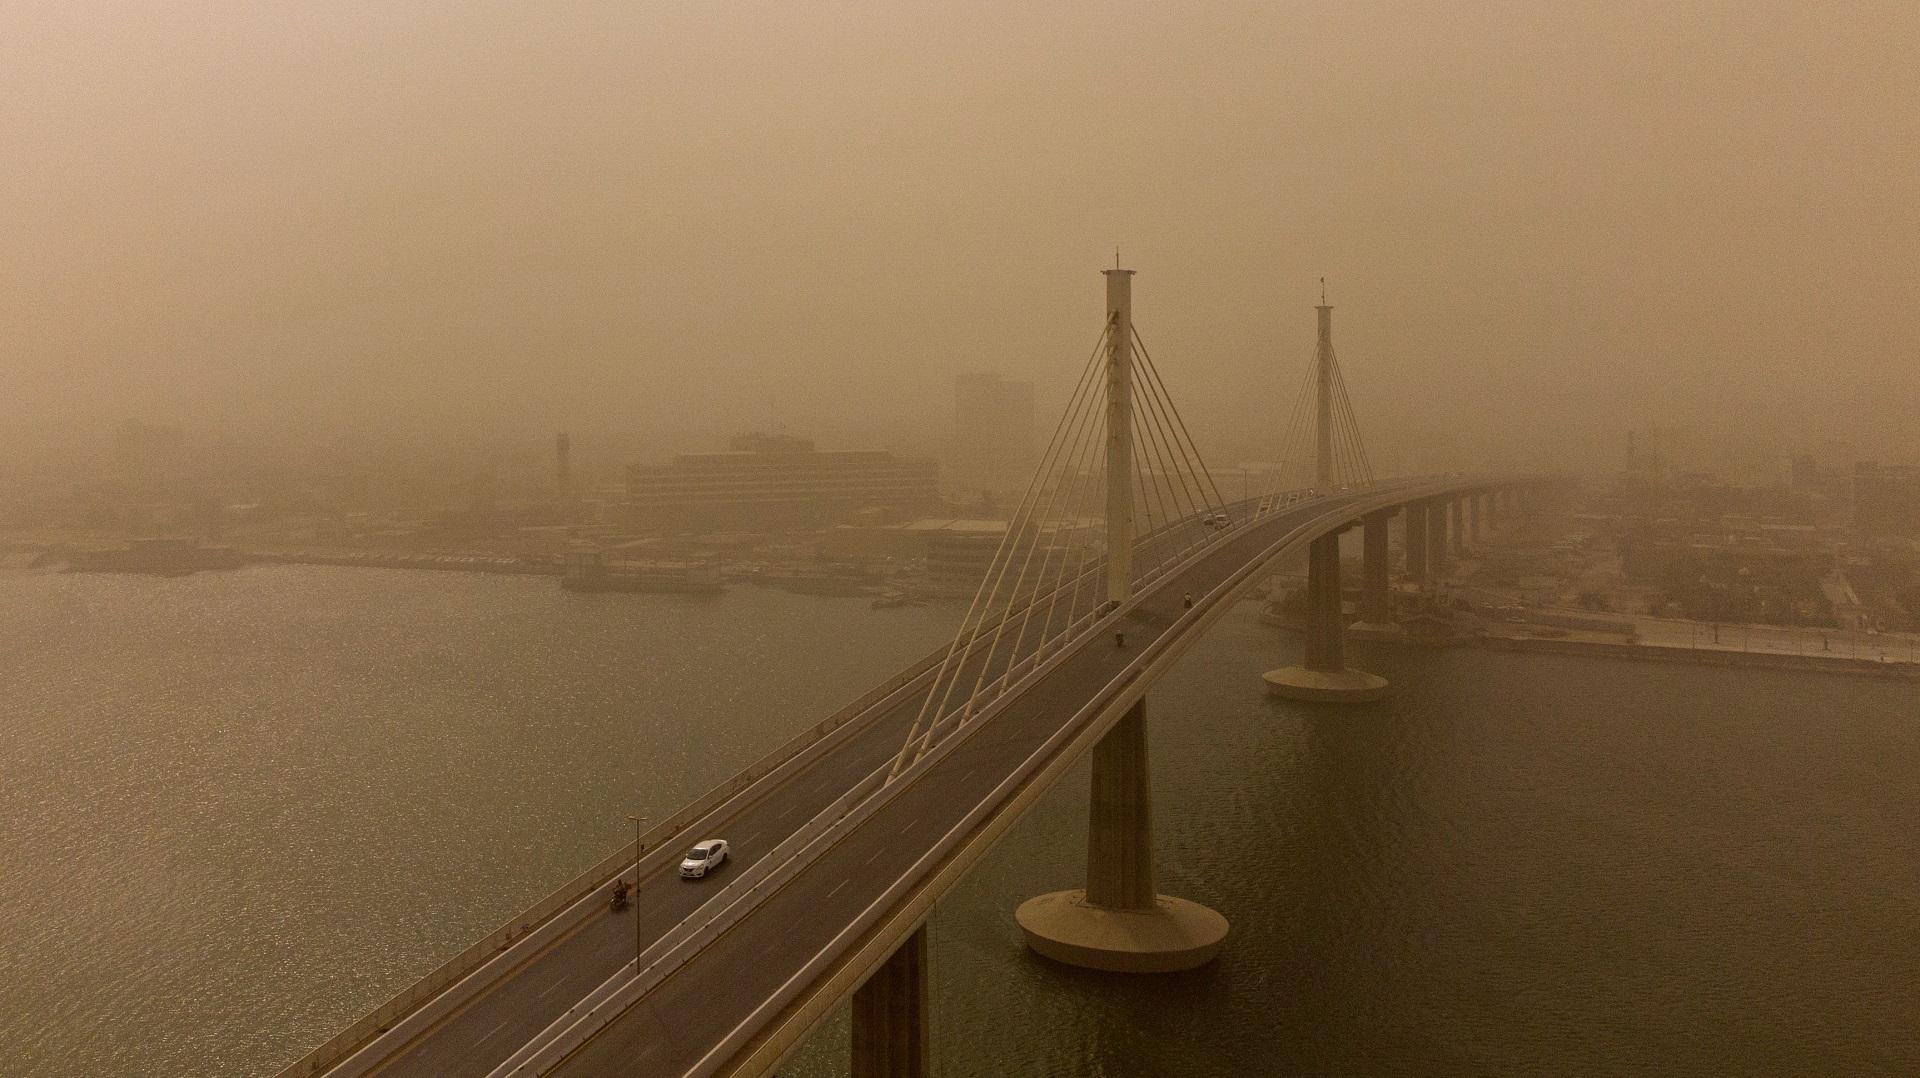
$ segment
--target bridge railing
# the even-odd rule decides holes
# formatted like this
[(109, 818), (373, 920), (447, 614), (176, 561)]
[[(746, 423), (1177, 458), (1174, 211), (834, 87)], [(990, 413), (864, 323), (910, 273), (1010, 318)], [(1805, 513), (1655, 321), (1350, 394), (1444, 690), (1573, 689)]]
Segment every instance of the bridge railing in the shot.
[[(537, 1072), (557, 1061), (618, 1017), (634, 1000), (685, 962), (749, 910), (754, 895), (782, 886), (802, 862), (800, 851), (817, 843), (823, 835), (848, 829), (885, 799), (886, 768), (871, 773), (742, 876), (726, 885), (721, 895), (694, 916), (703, 920), (682, 936), (662, 938), (629, 968), (613, 975), (580, 1005), (556, 1021), (500, 1068), (508, 1073)], [(973, 698), (959, 721), (963, 726), (976, 709), (986, 707), (1098, 623), (1113, 615), (1096, 609), (1079, 617), (1049, 645), (1015, 663), (987, 688)], [(942, 653), (936, 651), (914, 669), (900, 675), (843, 710), (839, 723), (879, 702), (931, 669)], [(1144, 582), (1149, 586), (1224, 541), (1231, 529), (1209, 536), (1187, 553), (1147, 573)], [(1010, 608), (1004, 616), (1010, 619), (1024, 612), (1024, 603)], [(736, 793), (752, 783), (730, 783)], [(1036, 603), (1045, 596), (1033, 596), (1026, 603)], [(822, 727), (839, 725), (832, 718)], [(708, 906), (718, 907), (709, 917)]]
[[(1106, 731), (1092, 723), (1104, 713), (1116, 718), (1130, 693), (1133, 699), (1186, 649), (1164, 633), (1152, 641), (1037, 749), (1017, 765), (993, 792), (978, 802), (826, 946), (811, 958), (688, 1072), (689, 1078), (704, 1078), (726, 1068), (736, 1053), (752, 1050), (759, 1073), (768, 1073), (831, 1008), (853, 991), (862, 977), (926, 916), (936, 898), (956, 881), (986, 847)], [(1317, 527), (1339, 517), (1330, 513), (1287, 531), (1175, 620), (1197, 633), (1223, 615), (1220, 600), (1249, 586), (1252, 579), (1286, 557), (1298, 557)], [(910, 784), (962, 740), (951, 735), (901, 777), (835, 824), (835, 831), (851, 830), (872, 815), (888, 793)], [(792, 1028), (750, 1047), (779, 1016), (827, 976), (850, 949), (862, 950), (835, 978), (826, 996), (799, 1009)], [(1356, 518), (1393, 501), (1375, 497), (1355, 508)], [(871, 933), (881, 932), (883, 922), (893, 926), (891, 937), (861, 943)], [(1014, 806), (992, 828), (985, 827), (1002, 805)], [(983, 713), (970, 724), (976, 726), (991, 717)], [(981, 829), (989, 831), (984, 841), (974, 841)]]
[[(1151, 544), (1162, 559), (1136, 575), (1136, 587), (1145, 592), (1272, 513), (1316, 496), (1315, 492), (1301, 490), (1251, 497), (1219, 507), (1230, 512), (1231, 527), (1214, 529), (1200, 522), (1197, 515), (1167, 524), (1141, 536), (1136, 542), (1143, 546)], [(1057, 633), (1037, 640), (1031, 651), (1014, 653), (1000, 674), (986, 682), (955, 707), (936, 716), (924, 742), (929, 745), (955, 733), (1027, 675), (1058, 652), (1079, 643), (1084, 635), (1109, 616), (1106, 607), (1097, 607), (1078, 616)], [(1079, 580), (1098, 577), (1105, 569), (1105, 559), (1097, 559), (1082, 570), (1075, 578), (1057, 583), (1054, 590), (1067, 590)], [(1047, 598), (1047, 594), (1036, 594), (1029, 599), (1012, 604), (1004, 617), (1010, 619)], [(1196, 527), (1207, 529), (1201, 540), (1176, 548), (1180, 533)]]
[[(400, 992), (327, 1041), (280, 1071), (278, 1078), (306, 1078), (336, 1066), (417, 1011), (605, 885), (651, 849), (657, 857), (663, 845), (709, 813), (807, 751), (868, 709), (940, 665), (950, 649), (944, 644), (914, 664), (806, 730), (647, 831), (636, 845), (625, 845)], [(976, 712), (1091, 628), (1104, 617), (1097, 611), (1086, 613), (1002, 675), (968, 711)], [(1258, 502), (1261, 507), (1201, 545), (1203, 550), (1268, 513), (1301, 500), (1297, 491), (1261, 499), (1248, 499), (1227, 507), (1234, 510)], [(1148, 587), (1189, 561), (1198, 550), (1186, 550), (1153, 567), (1140, 582)], [(1179, 521), (1158, 530), (1159, 537), (1193, 522)], [(1006, 616), (1024, 612), (1016, 606)]]
[[(463, 980), (494, 958), (603, 886), (637, 861), (635, 845), (628, 843), (358, 1020), (352, 1025), (279, 1072), (279, 1078), (304, 1078), (334, 1067), (400, 1021)], [(809, 728), (678, 811), (640, 837), (638, 851), (655, 850), (700, 819), (829, 736), (857, 716), (936, 667), (947, 652), (945, 645)]]

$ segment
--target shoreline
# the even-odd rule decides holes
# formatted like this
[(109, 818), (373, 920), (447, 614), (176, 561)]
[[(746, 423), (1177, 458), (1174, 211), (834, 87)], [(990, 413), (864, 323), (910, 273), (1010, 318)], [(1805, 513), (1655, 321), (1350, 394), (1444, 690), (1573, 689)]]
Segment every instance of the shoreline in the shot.
[(1747, 667), (1862, 675), (1920, 680), (1920, 663), (1829, 655), (1807, 655), (1708, 648), (1685, 648), (1637, 643), (1486, 636), (1456, 638), (1438, 646), (1479, 648), (1504, 651), (1576, 655), (1614, 660)]

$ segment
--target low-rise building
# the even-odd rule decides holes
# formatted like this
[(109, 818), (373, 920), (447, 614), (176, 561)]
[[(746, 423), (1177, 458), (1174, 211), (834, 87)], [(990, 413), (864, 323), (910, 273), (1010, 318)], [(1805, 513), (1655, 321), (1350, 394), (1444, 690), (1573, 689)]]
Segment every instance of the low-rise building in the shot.
[(939, 505), (937, 462), (901, 458), (884, 451), (818, 452), (808, 440), (779, 436), (749, 435), (736, 438), (730, 452), (680, 455), (666, 465), (633, 465), (627, 472), (629, 524), (669, 530), (788, 529), (815, 528), (850, 519), (863, 510), (879, 507), (920, 513)]

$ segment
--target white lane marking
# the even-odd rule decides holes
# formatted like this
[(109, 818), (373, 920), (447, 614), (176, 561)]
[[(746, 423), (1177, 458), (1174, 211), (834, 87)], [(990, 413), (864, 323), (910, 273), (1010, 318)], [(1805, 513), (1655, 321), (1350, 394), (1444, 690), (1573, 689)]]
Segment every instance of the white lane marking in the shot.
[(571, 974), (565, 974), (558, 979), (547, 989), (540, 993), (539, 998), (544, 998), (570, 979)]
[(840, 889), (845, 886), (848, 881), (844, 879), (829, 892), (827, 898), (831, 898)]
[(884, 848), (876, 852), (866, 863), (866, 864), (870, 865), (886, 852)]
[(969, 770), (962, 778), (961, 782), (964, 784), (973, 774), (977, 772), (978, 768), (976, 767)]
[(793, 806), (789, 805), (776, 819), (783, 819), (793, 811)]
[(763, 832), (757, 831), (740, 842), (742, 846), (753, 841)]
[(481, 1038), (475, 1042), (475, 1047), (483, 1043), (494, 1035), (501, 1031), (507, 1023), (503, 1021)]
[(903, 835), (912, 830), (918, 823), (918, 817), (908, 823), (902, 830), (901, 834)]

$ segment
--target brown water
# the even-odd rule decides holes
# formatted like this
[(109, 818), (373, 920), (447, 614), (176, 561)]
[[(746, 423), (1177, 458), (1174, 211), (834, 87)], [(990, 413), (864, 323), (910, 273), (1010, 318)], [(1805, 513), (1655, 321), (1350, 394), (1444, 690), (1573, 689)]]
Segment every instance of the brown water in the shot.
[[(1920, 691), (1911, 683), (1493, 653), (1356, 650), (1396, 687), (1385, 704), (1343, 712), (1267, 701), (1256, 674), (1297, 656), (1297, 643), (1257, 623), (1247, 604), (1192, 651), (1150, 698), (1162, 888), (1219, 908), (1235, 926), (1222, 960), (1193, 974), (1135, 980), (1069, 970), (1025, 953), (1011, 911), (1023, 897), (1081, 882), (1085, 770), (1053, 790), (941, 907), (932, 924), (936, 1069), (958, 1074), (1920, 1073)], [(950, 632), (957, 608), (869, 610), (866, 603), (739, 588), (720, 598), (568, 595), (546, 580), (308, 567), (267, 567), (187, 578), (0, 576), (0, 866), (0, 1074), (267, 1074), (611, 849), (635, 807), (663, 814), (918, 656)], [(813, 1037), (784, 1073), (844, 1072), (844, 1016)]]

